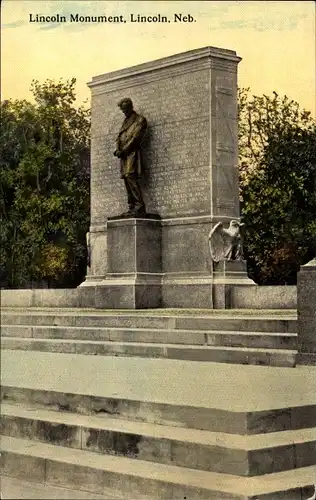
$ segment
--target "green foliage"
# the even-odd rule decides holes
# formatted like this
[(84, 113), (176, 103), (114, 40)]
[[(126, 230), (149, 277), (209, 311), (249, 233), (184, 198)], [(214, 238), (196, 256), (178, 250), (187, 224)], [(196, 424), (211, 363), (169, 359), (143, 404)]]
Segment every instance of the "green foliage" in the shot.
[(250, 100), (248, 94), (249, 89), (241, 89), (239, 93), (239, 127), (241, 194), (242, 213), (246, 228), (246, 255), (248, 259), (250, 275), (260, 284), (290, 284), (296, 282), (296, 274), (299, 266), (307, 262), (315, 254), (316, 243), (316, 125), (309, 112), (300, 109), (296, 102), (289, 100), (286, 96), (282, 99), (274, 92), (274, 98), (253, 96)]
[(3, 222), (1, 229), (0, 277), (2, 287), (21, 287), (44, 282), (50, 286), (74, 286), (82, 281), (85, 270), (86, 255), (85, 236), (89, 223), (89, 148), (90, 112), (84, 107), (75, 108), (75, 78), (69, 81), (56, 83), (50, 80), (41, 85), (37, 81), (33, 81), (32, 88), (35, 104), (24, 101), (6, 101), (1, 104), (2, 123), (0, 172), (1, 190), (1, 214)]

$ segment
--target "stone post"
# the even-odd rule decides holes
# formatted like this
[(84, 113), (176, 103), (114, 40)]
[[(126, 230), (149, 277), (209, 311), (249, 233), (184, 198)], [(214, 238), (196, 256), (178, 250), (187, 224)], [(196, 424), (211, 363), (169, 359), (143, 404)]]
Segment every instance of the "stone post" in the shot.
[(316, 365), (316, 258), (305, 265), (301, 267), (298, 274), (297, 289), (298, 313), (298, 349), (297, 364), (303, 364)]

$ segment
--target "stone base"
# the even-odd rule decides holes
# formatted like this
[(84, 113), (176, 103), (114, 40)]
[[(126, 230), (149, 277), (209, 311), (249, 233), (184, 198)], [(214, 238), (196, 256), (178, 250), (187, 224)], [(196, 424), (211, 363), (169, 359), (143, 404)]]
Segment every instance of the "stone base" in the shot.
[(106, 279), (95, 282), (91, 281), (87, 281), (78, 288), (79, 298), (79, 307), (86, 308), (111, 309), (136, 309), (157, 308), (162, 307), (160, 276), (155, 280), (150, 275), (148, 280), (143, 274), (141, 277), (120, 278)]
[(151, 279), (147, 280), (143, 278), (125, 280), (107, 279), (90, 286), (86, 285), (79, 288), (79, 306), (89, 308), (94, 307), (102, 309), (130, 309), (163, 308), (194, 308), (213, 309), (212, 288), (211, 278), (208, 278), (208, 283), (201, 280), (193, 280), (189, 283), (184, 280), (181, 282), (168, 279), (164, 282), (164, 278), (157, 276), (156, 280)]
[(194, 308), (207, 309), (213, 309), (212, 284), (212, 280), (211, 276), (203, 276), (197, 275), (188, 277), (174, 278), (171, 276), (165, 275), (162, 280), (162, 307), (169, 308), (186, 308), (190, 309)]
[[(234, 287), (247, 287), (256, 284), (247, 276), (246, 261), (225, 261), (215, 265), (214, 274), (190, 273), (186, 275), (174, 273), (151, 273), (145, 272), (127, 273), (111, 272), (103, 279), (93, 280), (88, 278), (86, 282), (79, 287), (79, 302), (81, 307), (92, 307), (108, 309), (131, 309), (154, 308), (160, 307), (171, 308), (224, 309), (234, 308)], [(141, 260), (137, 253), (137, 242), (133, 248), (126, 246), (126, 252), (118, 256), (122, 268), (126, 270), (131, 263), (138, 269)], [(112, 244), (107, 246), (112, 255), (109, 261), (112, 270), (118, 271), (117, 262), (115, 257), (120, 247), (119, 242), (113, 243), (115, 239), (124, 236), (125, 231), (113, 235)], [(156, 246), (153, 261), (149, 261), (149, 256), (142, 261), (142, 267), (146, 262), (154, 264), (156, 270), (159, 270), (159, 259), (156, 252), (160, 248)], [(124, 226), (128, 231), (129, 236), (138, 235), (130, 231), (132, 227), (131, 223), (133, 219), (129, 219), (130, 225), (126, 219)], [(153, 252), (153, 246), (147, 248), (144, 244), (141, 248), (141, 254), (144, 258), (146, 251)], [(143, 226), (141, 233), (142, 238), (147, 233)]]
[(247, 276), (247, 266), (246, 261), (242, 261), (224, 261), (213, 264), (213, 309), (229, 309), (234, 307), (233, 300), (233, 289), (236, 285), (248, 287), (256, 283)]
[(107, 278), (123, 278), (128, 274), (132, 273), (141, 274), (148, 273), (152, 274), (161, 273), (161, 227), (160, 220), (156, 218), (148, 218), (139, 219), (135, 218), (112, 219), (107, 221)]
[(81, 285), (78, 288), (78, 306), (81, 308), (95, 308), (95, 300), (96, 286), (92, 283), (90, 283), (86, 281)]
[(232, 308), (237, 309), (282, 309), (280, 310), (291, 309), (296, 310), (297, 306), (297, 286), (262, 286), (258, 285), (251, 287), (240, 285), (233, 285), (231, 292)]
[(247, 264), (245, 260), (228, 260), (214, 263), (213, 264), (214, 282), (235, 283), (239, 282), (241, 285), (244, 280), (246, 284), (255, 283), (247, 276)]
[(139, 218), (117, 216), (108, 219), (104, 232), (106, 239), (106, 254), (104, 258), (106, 262), (106, 272), (102, 275), (94, 275), (95, 269), (87, 276), (86, 280), (79, 288), (79, 302), (81, 307), (94, 307), (104, 309), (133, 309), (156, 308), (161, 306), (161, 227), (160, 216), (153, 214), (146, 214), (146, 216)]
[(119, 280), (105, 280), (103, 283), (95, 288), (95, 307), (102, 309), (136, 309), (157, 308), (161, 307), (161, 287), (159, 283), (147, 282), (144, 280), (131, 280), (128, 282), (122, 282)]
[[(255, 283), (247, 276), (246, 261), (225, 261), (214, 264), (210, 261), (208, 247), (205, 243), (211, 226), (208, 219), (202, 223), (200, 219), (194, 220), (182, 218), (176, 221), (160, 220), (159, 216), (147, 214), (146, 218), (121, 217), (117, 216), (108, 219), (106, 225), (100, 228), (98, 240), (93, 236), (92, 266), (85, 282), (80, 286), (79, 301), (81, 307), (113, 308), (153, 308), (157, 307), (178, 308), (226, 309), (235, 307), (236, 287), (246, 289)], [(244, 289), (243, 307), (247, 307), (249, 295)], [(97, 241), (102, 243), (103, 264)], [(103, 240), (100, 235), (103, 230)], [(98, 265), (93, 265), (96, 259)]]
[[(102, 280), (87, 280), (76, 289), (49, 289), (44, 291), (36, 289), (30, 290), (1, 290), (1, 307), (39, 307), (44, 308), (49, 307), (68, 308), (72, 307), (87, 308), (94, 308), (96, 288), (102, 284)], [(268, 286), (261, 286), (251, 287), (240, 285), (232, 285), (230, 294), (231, 308), (236, 309), (280, 309), (285, 310), (296, 309), (296, 287)], [(212, 288), (212, 283), (204, 282), (197, 277), (192, 284), (175, 283), (164, 279), (161, 288), (161, 307), (186, 308), (204, 308), (213, 309)]]

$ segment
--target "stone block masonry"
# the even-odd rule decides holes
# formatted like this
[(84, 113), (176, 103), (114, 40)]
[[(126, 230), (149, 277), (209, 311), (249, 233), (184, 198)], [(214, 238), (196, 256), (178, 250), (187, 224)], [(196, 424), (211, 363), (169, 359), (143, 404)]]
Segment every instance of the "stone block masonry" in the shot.
[(315, 259), (300, 268), (298, 275), (297, 293), (298, 309), (298, 340), (299, 348), (297, 364), (316, 365), (316, 259)]
[(147, 117), (149, 128), (144, 148), (145, 172), (143, 181), (147, 210), (151, 213), (158, 213), (164, 218), (223, 214), (230, 217), (239, 217), (237, 163), (237, 64), (240, 59), (233, 51), (206, 47), (93, 78), (89, 85), (92, 91), (92, 149), (91, 192), (91, 225), (104, 223), (107, 217), (115, 216), (126, 208), (124, 188), (119, 175), (119, 164), (113, 153), (116, 135), (122, 120), (116, 104), (124, 95), (131, 97), (138, 112)]

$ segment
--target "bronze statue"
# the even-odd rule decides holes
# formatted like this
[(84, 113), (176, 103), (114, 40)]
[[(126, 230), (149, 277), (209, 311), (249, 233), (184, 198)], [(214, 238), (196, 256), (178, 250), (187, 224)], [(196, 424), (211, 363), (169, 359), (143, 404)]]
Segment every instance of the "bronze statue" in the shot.
[(126, 187), (129, 210), (121, 215), (126, 216), (138, 216), (145, 215), (146, 211), (144, 202), (138, 179), (142, 172), (142, 161), (140, 149), (141, 143), (147, 128), (147, 122), (145, 118), (134, 111), (131, 98), (124, 98), (117, 104), (126, 117), (119, 132), (116, 142), (116, 148), (114, 155), (120, 159), (121, 177), (124, 181)]
[(244, 225), (235, 220), (231, 220), (228, 229), (224, 229), (222, 222), (216, 224), (209, 234), (209, 243), (210, 253), (213, 260), (215, 262), (226, 260), (243, 260), (243, 239), (241, 229)]

